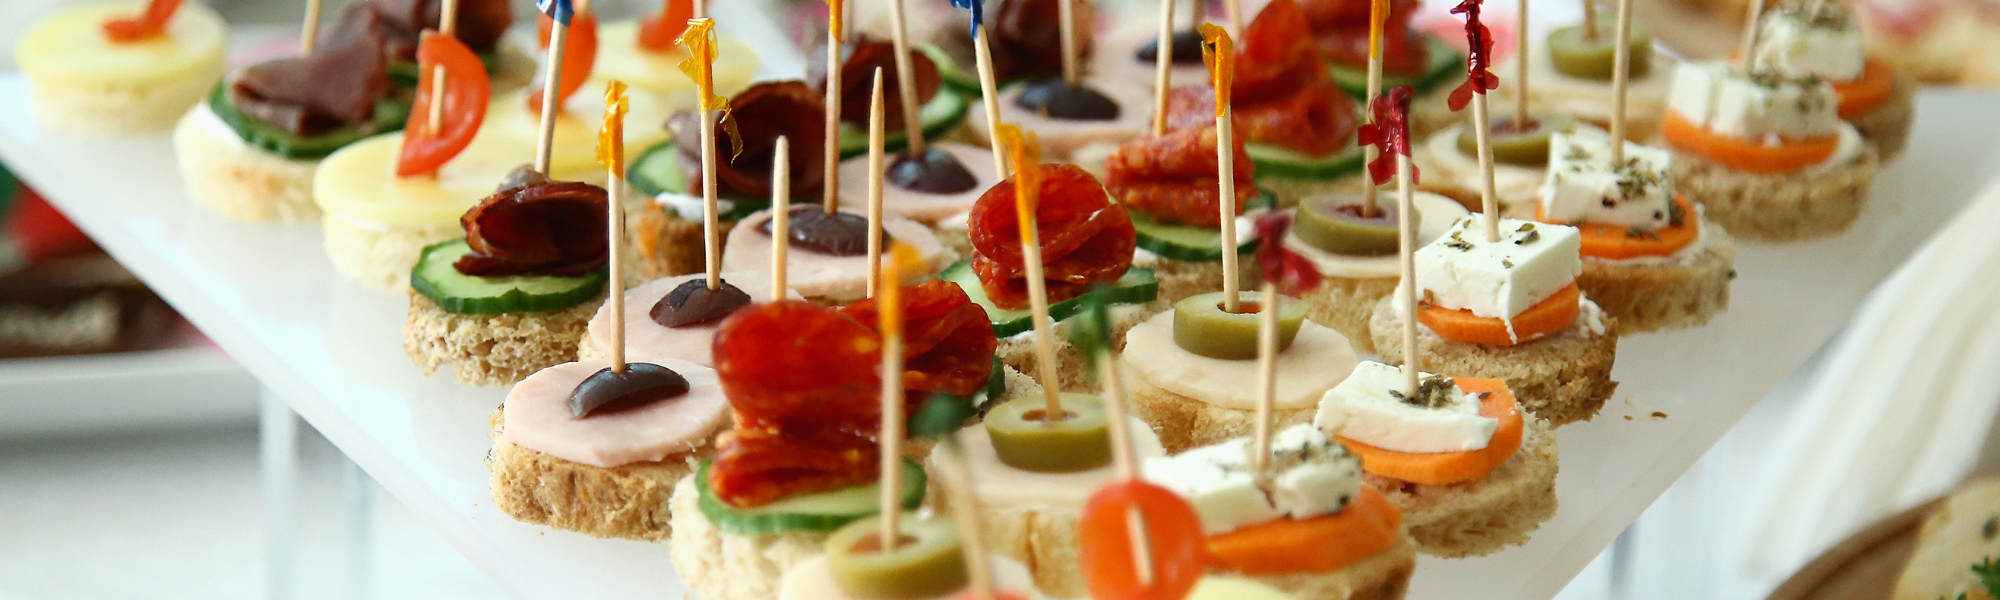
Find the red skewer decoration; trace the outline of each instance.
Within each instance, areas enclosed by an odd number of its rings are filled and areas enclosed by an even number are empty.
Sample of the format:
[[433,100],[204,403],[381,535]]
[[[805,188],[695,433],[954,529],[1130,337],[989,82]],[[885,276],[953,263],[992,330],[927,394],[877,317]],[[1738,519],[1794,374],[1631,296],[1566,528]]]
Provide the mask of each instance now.
[[[1358,144],[1365,146],[1374,145],[1378,150],[1378,157],[1367,165],[1370,175],[1375,185],[1385,185],[1395,178],[1397,155],[1408,157],[1412,154],[1408,120],[1409,106],[1415,92],[1410,86],[1398,86],[1377,97],[1370,107],[1372,120],[1358,128]],[[1417,169],[1412,165],[1412,184],[1417,181]]]
[[1469,52],[1467,56],[1468,80],[1453,91],[1448,100],[1450,110],[1457,111],[1463,109],[1471,100],[1474,94],[1485,94],[1499,85],[1499,78],[1489,71],[1494,42],[1489,30],[1481,20],[1482,0],[1462,0],[1458,6],[1452,9],[1451,13],[1464,15]]
[[[1311,260],[1290,249],[1285,243],[1265,243],[1259,245],[1255,253],[1255,258],[1265,281],[1275,283],[1278,292],[1288,296],[1293,296],[1317,286],[1323,277]],[[1254,222],[1259,240],[1283,240],[1293,220],[1290,214],[1279,212],[1271,212],[1260,217]]]

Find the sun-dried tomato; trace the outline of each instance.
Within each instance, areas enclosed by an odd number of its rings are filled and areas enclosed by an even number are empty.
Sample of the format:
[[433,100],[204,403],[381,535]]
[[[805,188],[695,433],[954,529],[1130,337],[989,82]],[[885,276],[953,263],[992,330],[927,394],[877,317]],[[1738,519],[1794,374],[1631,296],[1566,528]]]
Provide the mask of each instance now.
[[583,182],[556,182],[538,178],[523,185],[505,188],[487,197],[460,218],[469,251],[453,265],[460,273],[477,276],[528,275],[573,276],[593,271],[608,263],[607,217],[608,193],[603,188]]
[[[1217,158],[1218,135],[1214,127],[1174,131],[1164,136],[1135,139],[1116,149],[1106,163],[1106,189],[1127,207],[1145,212],[1160,222],[1219,228],[1221,204]],[[1234,196],[1231,200],[1231,214],[1241,214],[1243,202],[1255,195],[1254,166],[1244,149],[1243,140],[1232,139]]]
[[[992,375],[992,360],[997,344],[990,322],[983,309],[973,304],[964,290],[954,284],[936,280],[905,287],[903,292],[905,327],[905,368],[903,379],[907,407],[914,411],[930,392],[969,396],[986,383]],[[842,312],[871,327],[877,327],[879,316],[875,300],[867,299],[841,308]]]
[[[1117,280],[1129,269],[1137,237],[1125,208],[1113,202],[1097,179],[1073,164],[1045,164],[1036,217],[1049,302],[1055,302],[1078,296],[1092,284]],[[1013,309],[1027,306],[1025,271],[1021,252],[1019,224],[1015,208],[1015,188],[1012,177],[988,190],[976,203],[971,214],[970,235],[974,251],[971,264],[990,300],[998,307]]]

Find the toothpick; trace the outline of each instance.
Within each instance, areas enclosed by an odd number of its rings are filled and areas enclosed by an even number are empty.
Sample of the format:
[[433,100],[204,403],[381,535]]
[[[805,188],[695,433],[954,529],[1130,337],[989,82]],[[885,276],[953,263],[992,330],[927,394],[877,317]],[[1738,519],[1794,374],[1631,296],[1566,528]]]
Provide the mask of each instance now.
[[1518,21],[1516,29],[1516,44],[1515,49],[1518,74],[1514,83],[1517,87],[1515,131],[1525,132],[1530,119],[1529,75],[1530,71],[1529,11],[1529,0],[1518,0]]
[[1155,55],[1155,98],[1152,131],[1154,137],[1165,136],[1167,129],[1167,101],[1171,84],[1171,49],[1173,13],[1175,5],[1174,0],[1160,0],[1160,14]]
[[706,0],[692,0],[691,5],[693,19],[700,19],[707,18],[706,7]]
[[1597,23],[1598,21],[1598,9],[1596,5],[1596,0],[1582,0],[1584,17],[1583,24],[1584,40],[1594,42],[1599,38]]
[[1629,85],[1631,10],[1632,0],[1619,0],[1616,23],[1613,83],[1613,108],[1610,125],[1611,145],[1611,163],[1614,169],[1624,162],[1627,121],[1626,109]]
[[1079,85],[1080,75],[1076,54],[1076,43],[1074,37],[1074,0],[1059,0],[1059,21],[1060,47],[1062,63],[1062,72],[1065,83],[1072,87]]
[[1279,333],[1278,312],[1282,298],[1278,293],[1275,282],[1265,281],[1262,286],[1260,296],[1261,305],[1259,335],[1259,375],[1257,383],[1257,399],[1255,419],[1253,465],[1256,478],[1262,480],[1268,476],[1271,452],[1276,369],[1276,356],[1278,352]]
[[905,156],[922,156],[926,148],[917,99],[916,85],[905,24],[905,12],[902,0],[890,0],[890,12],[892,24],[892,43],[895,53],[894,65],[898,74],[899,98],[903,115],[903,122],[907,143]]
[[[440,64],[434,66],[431,75],[431,98],[434,100],[430,103],[427,118],[427,132],[435,136],[441,126],[444,103],[443,96],[445,92],[446,74],[444,66]],[[446,36],[455,36],[459,0],[443,0],[440,21],[440,34]],[[316,7],[310,18],[314,21],[318,20]],[[308,0],[316,3],[319,0]]]
[[311,55],[315,49],[321,10],[322,0],[306,0],[306,6],[301,35],[301,55]]
[[826,107],[823,161],[823,207],[828,216],[838,213],[839,198],[840,127],[842,108],[841,87],[841,42],[846,34],[841,30],[847,21],[835,17],[830,7],[826,54],[826,89],[824,103]]
[[1475,138],[1478,154],[1478,163],[1481,171],[1480,178],[1483,219],[1487,242],[1498,242],[1500,238],[1499,225],[1499,209],[1496,190],[1490,119],[1488,113],[1488,98],[1486,93],[1475,93],[1473,98]]
[[881,265],[882,237],[881,231],[884,181],[884,98],[883,94],[884,80],[882,69],[878,67],[875,71],[871,103],[868,160],[869,176],[867,208],[868,222],[867,251],[867,282],[872,298],[882,279]]
[[1764,0],[1750,0],[1746,5],[1747,14],[1742,35],[1741,50],[1742,64],[1746,69],[1752,66],[1755,60],[1753,50],[1758,37],[1758,27]]
[[[1373,106],[1380,93],[1383,75],[1382,40],[1384,24],[1388,13],[1387,0],[1371,0],[1367,79],[1367,87],[1361,113],[1366,123],[1373,124]],[[1378,187],[1370,177],[1363,176],[1363,199],[1361,211],[1363,217],[1373,217],[1381,214],[1378,198]],[[1372,145],[1364,145],[1364,164],[1372,164],[1379,156],[1379,149]]]
[[1227,20],[1232,38],[1241,38],[1244,27],[1243,11],[1241,7],[1240,0],[1223,0]]
[[772,258],[772,301],[785,299],[788,285],[789,209],[790,186],[789,169],[789,142],[787,137],[781,136],[777,139],[773,165],[772,224],[773,247]]
[[615,168],[608,168],[609,213],[608,217],[609,263],[607,301],[609,313],[612,318],[612,339],[609,350],[610,368],[615,373],[623,373],[626,369],[626,349],[624,291],[624,265],[622,248],[625,235],[624,228],[623,191],[625,186],[622,174]]
[[1000,121],[999,104],[997,97],[997,86],[986,29],[982,23],[977,29],[974,44],[976,66],[982,90],[982,98],[988,125],[989,139],[998,178],[1005,179],[1011,175],[1007,167],[1005,151],[1000,139],[999,128]]
[[1401,284],[1398,289],[1399,300],[1402,305],[1403,325],[1402,337],[1404,358],[1405,389],[1407,397],[1415,397],[1418,389],[1419,357],[1417,350],[1417,309],[1414,253],[1417,233],[1413,204],[1414,186],[1410,156],[1398,154],[1397,173],[1399,204],[1399,240],[1401,264]]
[[[1039,227],[1035,206],[1039,190],[1016,183],[1016,210],[1022,245],[1021,249],[1033,323],[1038,376],[1044,391],[1046,414],[1051,421],[1065,413],[1060,404],[1060,381],[1058,377],[1056,357],[1052,339],[1055,334],[1050,320],[1043,261],[1039,237]],[[1031,166],[1019,165],[1024,169]]]
[[[545,176],[553,176],[550,171],[552,144],[555,130],[556,116],[560,109],[558,105],[558,92],[568,29],[568,25],[556,21],[551,28],[549,43],[549,58],[543,85],[543,100],[539,123],[539,134],[534,166],[536,171]],[[713,206],[713,163],[710,151],[704,150],[704,184]],[[713,127],[707,111],[703,109],[700,113],[703,123],[703,143],[713,145]],[[713,269],[711,270],[710,288],[715,289]],[[442,105],[440,101],[433,105]]]
[[[1114,464],[1120,478],[1127,481],[1139,481],[1141,476],[1132,440],[1130,426],[1126,416],[1125,399],[1119,367],[1112,351],[1107,348],[1088,360],[1097,360],[1104,380],[1103,399],[1107,412]],[[1149,533],[1141,515],[1135,508],[1126,512],[1129,541],[1133,551],[1134,566],[1140,582],[1149,583],[1154,580]]]
[[[719,210],[717,197],[715,135],[715,124],[712,111],[705,107],[705,103],[698,103],[699,132],[702,146],[702,172],[704,211],[703,233],[704,239],[706,287],[711,291],[719,289],[721,260]],[[711,89],[705,85],[702,89]]]
[[1225,105],[1216,120],[1216,149],[1218,170],[1220,225],[1222,251],[1223,307],[1226,312],[1237,313],[1239,308],[1239,259],[1237,249],[1235,186],[1233,179],[1233,139],[1232,107]]
[[963,542],[963,555],[968,577],[968,586],[972,591],[974,600],[998,600],[999,596],[993,573],[989,550],[986,546],[979,505],[965,458],[955,444],[942,444],[937,455],[941,458],[934,463],[946,496],[947,508],[958,528]]
[[882,419],[879,430],[881,525],[879,542],[884,553],[898,547],[900,540],[899,522],[901,507],[901,467],[900,450],[904,424],[902,375],[904,368],[903,321],[900,286],[901,260],[891,260],[886,273],[897,281],[880,287],[879,324],[883,339],[880,394]]

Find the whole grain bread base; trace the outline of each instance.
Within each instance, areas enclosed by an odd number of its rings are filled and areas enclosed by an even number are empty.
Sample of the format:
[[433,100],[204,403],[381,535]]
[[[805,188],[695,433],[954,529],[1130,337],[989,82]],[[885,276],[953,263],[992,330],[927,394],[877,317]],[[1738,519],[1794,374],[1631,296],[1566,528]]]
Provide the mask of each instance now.
[[1917,85],[1907,73],[1897,72],[1890,96],[1884,104],[1850,119],[1849,123],[1855,127],[1862,137],[1875,147],[1882,163],[1890,162],[1901,156],[1907,145],[1914,116],[1914,108]]
[[1377,352],[1369,327],[1375,305],[1393,294],[1399,280],[1395,277],[1377,278],[1360,278],[1325,276],[1321,285],[1307,292],[1300,300],[1306,308],[1309,320],[1337,331],[1346,337],[1357,353],[1372,354]]
[[[702,272],[706,269],[706,255],[703,249],[703,225],[701,221],[684,219],[667,208],[650,203],[629,212],[627,240],[639,259],[635,271],[645,280]],[[725,240],[737,221],[719,221],[717,234],[718,246]]]
[[[1619,385],[1610,378],[1616,352],[1615,321],[1606,317],[1607,334],[1588,334],[1582,318],[1562,331],[1512,347],[1467,343],[1444,339],[1423,325],[1417,328],[1423,371],[1460,377],[1503,379],[1524,408],[1530,413],[1557,426],[1588,420],[1596,415]],[[1403,363],[1401,321],[1389,298],[1378,303],[1369,324],[1374,342],[1385,364],[1398,365]]]
[[1528,415],[1527,429],[1521,449],[1481,480],[1444,486],[1415,484],[1364,474],[1366,483],[1382,491],[1404,516],[1404,521],[1420,552],[1448,559],[1492,554],[1509,546],[1527,543],[1531,533],[1554,516],[1559,503],[1554,487],[1559,468],[1557,439],[1548,423]]
[[[1131,415],[1145,422],[1154,429],[1167,453],[1172,454],[1252,434],[1255,426],[1255,411],[1218,406],[1181,395],[1154,385],[1121,359],[1119,367],[1130,406]],[[1317,409],[1316,405],[1295,409],[1277,409],[1272,412],[1274,430],[1312,421]]]
[[682,478],[674,487],[671,501],[671,528],[674,534],[667,542],[671,561],[682,581],[702,600],[771,600],[777,597],[778,587],[786,570],[821,554],[827,534],[809,533],[788,533],[747,536],[727,533],[708,519],[699,509],[699,493],[691,476]]
[[[1195,295],[1222,290],[1224,281],[1222,261],[1186,261],[1155,257],[1142,265],[1135,261],[1135,265],[1152,269],[1159,284],[1158,298],[1163,299],[1170,304]],[[1256,290],[1262,281],[1261,273],[1249,252],[1239,255],[1238,282],[1239,290]]]
[[459,223],[421,226],[362,224],[334,215],[322,215],[322,228],[327,255],[336,272],[345,279],[382,291],[395,292],[407,290],[410,272],[420,259],[424,247],[463,236]]
[[595,537],[658,541],[669,538],[671,530],[669,505],[675,484],[694,472],[694,463],[713,450],[708,447],[659,461],[636,463],[607,468],[573,462],[511,443],[504,434],[503,411],[496,410],[490,418],[493,449],[487,459],[493,500],[502,511],[519,521],[583,533]]
[[1633,263],[1584,258],[1583,269],[1576,282],[1583,294],[1599,305],[1616,324],[1619,335],[1672,330],[1700,326],[1727,309],[1734,270],[1735,243],[1723,228],[1704,222],[1702,251],[1689,263]]
[[277,221],[288,222],[317,218],[319,211],[311,198],[312,178],[320,161],[287,159],[237,140],[221,139],[201,121],[215,117],[203,114],[211,110],[204,102],[183,115],[173,129],[172,138],[177,166],[189,195],[196,203],[226,218],[251,222]]
[[1736,170],[1687,152],[1675,151],[1670,173],[1674,188],[1691,200],[1703,204],[1708,217],[1742,240],[1757,242],[1790,242],[1836,235],[1847,230],[1858,217],[1880,165],[1875,148],[1865,145],[1853,161],[1823,169],[1802,170],[1787,173],[1765,174]]
[[1393,546],[1366,559],[1331,572],[1248,576],[1253,580],[1281,591],[1298,600],[1402,600],[1406,595],[1409,581],[1414,572],[1418,548],[1409,535],[1401,535]]
[[[1066,392],[1097,393],[1102,389],[1089,381],[1080,351],[1069,343],[1069,334],[1075,320],[1066,319],[1055,323],[1052,328],[1054,353],[1056,357],[1059,389]],[[1034,340],[1035,332],[1031,331],[1019,335],[999,338],[996,352],[1005,366],[1010,367],[1035,379],[1040,380],[1039,363]],[[1114,347],[1122,348],[1126,334],[1130,329],[1155,314],[1168,309],[1170,303],[1162,299],[1141,305],[1111,305],[1112,319],[1110,330]]]
[[511,385],[544,368],[575,360],[578,343],[586,334],[587,323],[602,302],[602,297],[559,311],[486,315],[462,315],[446,312],[428,298],[411,291],[408,318],[403,328],[405,353],[428,375],[443,364],[452,363],[458,382],[479,385]]

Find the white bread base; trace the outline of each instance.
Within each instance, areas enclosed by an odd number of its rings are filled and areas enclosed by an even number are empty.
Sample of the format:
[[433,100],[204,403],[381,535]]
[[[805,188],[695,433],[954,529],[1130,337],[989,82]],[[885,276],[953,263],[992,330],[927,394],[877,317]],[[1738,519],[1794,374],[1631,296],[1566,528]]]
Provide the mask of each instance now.
[[1935,600],[1939,598],[1959,598],[1962,592],[1969,599],[1991,600],[1970,568],[1991,557],[2000,556],[2000,533],[1988,535],[1988,528],[2000,515],[2000,480],[1988,479],[1974,481],[1951,495],[1927,517],[1918,535],[1915,551],[1901,573],[1893,598],[1897,600]]
[[682,478],[674,487],[671,503],[671,525],[674,535],[667,542],[672,564],[683,582],[702,600],[771,600],[777,597],[778,586],[786,570],[821,554],[826,534],[792,533],[751,536],[736,535],[723,531],[703,515],[699,507],[699,493],[691,476]]
[[417,226],[390,225],[362,222],[326,213],[322,219],[322,229],[327,255],[336,272],[344,278],[371,288],[391,292],[407,291],[410,272],[419,260],[425,247],[462,236],[460,224]]
[[289,222],[318,217],[319,211],[311,197],[312,178],[320,161],[287,159],[252,146],[231,134],[217,130],[210,107],[203,103],[186,112],[175,127],[172,136],[177,164],[188,193],[198,204],[226,218],[248,222],[277,221]]
[[[1194,448],[1213,444],[1254,433],[1255,411],[1217,406],[1178,394],[1155,385],[1121,360],[1121,373],[1132,416],[1144,421],[1154,429],[1167,453],[1174,454]],[[1315,405],[1297,409],[1279,409],[1273,411],[1273,430],[1312,421],[1317,409]]]
[[[1511,348],[1446,340],[1426,327],[1418,326],[1418,343],[1424,371],[1456,376],[1504,380],[1526,411],[1557,426],[1593,418],[1615,391],[1618,384],[1610,378],[1616,352],[1617,337],[1613,334],[1588,332],[1580,317],[1570,328]],[[1370,323],[1372,339],[1386,364],[1399,365],[1403,362],[1401,319],[1388,298],[1378,302]],[[1606,328],[1615,331],[1616,323],[1607,317]]]
[[196,77],[163,81],[132,81],[94,85],[29,76],[28,84],[34,117],[38,124],[60,133],[93,136],[121,136],[150,134],[168,130],[185,113],[211,91],[223,75],[224,66],[218,55],[215,64]]
[[602,297],[563,310],[532,313],[507,313],[491,315],[462,315],[446,312],[426,297],[411,291],[407,321],[403,328],[405,353],[428,375],[444,364],[452,363],[458,382],[478,385],[511,385],[544,368],[576,360],[576,346],[586,333],[587,324],[602,302]]

